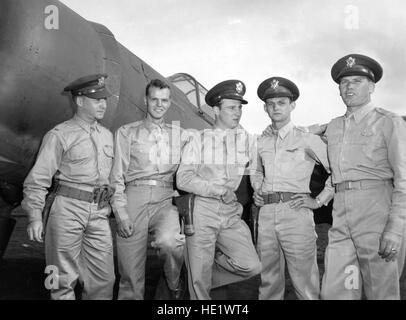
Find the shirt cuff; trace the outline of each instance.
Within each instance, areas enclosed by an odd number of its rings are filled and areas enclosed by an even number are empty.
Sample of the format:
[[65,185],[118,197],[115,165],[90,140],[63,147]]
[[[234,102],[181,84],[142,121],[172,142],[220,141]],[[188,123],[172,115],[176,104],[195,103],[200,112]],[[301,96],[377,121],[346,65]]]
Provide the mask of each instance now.
[[212,184],[208,183],[208,192],[210,197],[215,197],[213,198],[221,199],[221,198],[223,194],[224,193],[219,194],[218,189],[220,188],[215,188]]
[[318,198],[322,206],[327,206],[328,204],[334,196],[334,195],[333,191],[324,189],[320,193],[316,198]]
[[126,207],[120,207],[118,208],[113,208],[113,211],[117,222],[119,222],[123,221],[127,219],[129,219],[129,215],[128,215]]
[[36,210],[29,211],[28,214],[28,222],[31,223],[35,221],[42,221],[42,211],[38,209],[34,209]]
[[404,221],[402,218],[402,217],[391,214],[390,214],[384,230],[384,232],[389,232],[397,235],[402,237],[404,232]]
[[254,183],[251,185],[255,193],[256,192],[258,193],[261,192],[262,188],[262,182],[258,182],[260,183]]

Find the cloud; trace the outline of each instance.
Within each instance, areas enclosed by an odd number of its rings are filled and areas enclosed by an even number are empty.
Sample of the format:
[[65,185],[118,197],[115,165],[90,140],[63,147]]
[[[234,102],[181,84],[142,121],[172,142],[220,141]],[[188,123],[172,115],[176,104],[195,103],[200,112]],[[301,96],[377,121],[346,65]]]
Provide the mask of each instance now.
[[228,25],[233,25],[242,24],[242,19],[236,18],[232,18],[228,20]]
[[[243,124],[250,132],[261,132],[269,121],[264,113],[261,102],[256,95],[257,86],[264,79],[274,75],[279,75],[292,79],[299,87],[301,94],[293,118],[299,125],[326,121],[345,112],[345,108],[339,96],[337,87],[330,77],[330,69],[334,62],[348,53],[359,53],[369,55],[380,62],[384,70],[384,76],[377,86],[373,98],[377,104],[392,111],[405,114],[402,95],[406,88],[406,32],[406,4],[405,0],[352,0],[348,2],[317,0],[308,1],[288,0],[284,1],[270,0],[212,0],[200,1],[178,0],[155,1],[139,0],[100,1],[92,0],[62,0],[86,18],[106,25],[114,34],[117,40],[163,75],[167,76],[180,71],[189,73],[208,88],[225,79],[238,78],[247,85],[246,97],[249,102],[243,114]],[[346,28],[349,4],[356,6],[359,16],[359,29]],[[111,16],[107,21],[106,12]]]

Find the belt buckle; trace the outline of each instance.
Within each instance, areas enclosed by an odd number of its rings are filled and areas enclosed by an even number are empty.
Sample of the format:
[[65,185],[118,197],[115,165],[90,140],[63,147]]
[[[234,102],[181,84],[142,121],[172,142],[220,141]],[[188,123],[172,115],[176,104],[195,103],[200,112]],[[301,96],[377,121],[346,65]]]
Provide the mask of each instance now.
[[144,183],[149,186],[159,186],[159,184],[161,181],[150,179],[152,180],[146,180]]
[[98,210],[100,210],[106,207],[108,204],[110,200],[112,194],[110,194],[108,186],[103,186],[98,188],[99,192],[98,194],[97,201],[95,201],[98,205]]
[[101,193],[101,188],[99,187],[95,187],[93,191],[93,202],[98,203],[100,199]]

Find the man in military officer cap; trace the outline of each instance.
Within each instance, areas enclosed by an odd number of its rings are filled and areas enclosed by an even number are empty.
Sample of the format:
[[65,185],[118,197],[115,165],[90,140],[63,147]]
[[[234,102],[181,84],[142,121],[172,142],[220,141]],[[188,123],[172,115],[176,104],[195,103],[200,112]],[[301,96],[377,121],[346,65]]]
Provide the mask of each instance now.
[[[325,270],[322,286],[322,299],[360,299],[363,290],[367,299],[399,299],[399,265],[403,267],[403,259],[398,255],[403,248],[402,243],[405,226],[406,206],[406,125],[400,117],[373,104],[371,98],[376,84],[382,78],[382,68],[378,62],[371,58],[360,54],[350,54],[338,60],[332,67],[331,76],[339,86],[340,95],[347,108],[345,115],[334,119],[328,124],[325,134],[328,144],[328,154],[335,191],[333,213],[333,224],[329,232],[329,241],[325,256]],[[397,262],[400,257],[402,261]]]
[[[79,279],[83,287],[82,299],[112,299],[115,277],[114,273],[112,237],[108,219],[111,210],[108,203],[111,192],[108,181],[113,159],[113,138],[111,132],[97,122],[103,118],[106,108],[106,99],[111,95],[105,85],[106,74],[96,74],[79,78],[63,90],[71,93],[77,108],[74,117],[58,125],[47,133],[43,139],[36,162],[24,182],[24,198],[21,205],[28,215],[29,223],[27,230],[30,240],[43,242],[43,233],[45,229],[45,253],[47,266],[56,267],[56,281],[51,290],[51,299],[75,299],[74,288]],[[49,213],[43,223],[41,213],[44,208],[48,191],[54,178],[56,189],[52,191],[55,197]]]
[[241,220],[242,206],[238,202],[235,194],[250,159],[249,136],[239,125],[242,112],[242,105],[248,102],[244,100],[245,86],[240,80],[227,80],[216,85],[207,92],[205,99],[207,104],[213,108],[215,116],[215,124],[213,129],[207,129],[194,136],[184,148],[182,156],[182,161],[177,173],[177,185],[179,189],[195,194],[194,215],[195,235],[186,238],[186,264],[188,269],[189,291],[191,299],[210,299],[210,289],[249,278],[260,272],[260,263],[252,242],[250,231],[246,224]]
[[326,146],[319,136],[310,133],[292,123],[291,114],[296,106],[296,101],[299,96],[299,90],[293,82],[285,78],[279,77],[272,77],[263,81],[258,88],[257,93],[260,99],[265,102],[264,109],[272,121],[267,130],[273,133],[259,137],[258,146],[258,172],[250,177],[254,192],[254,199],[256,204],[261,207],[259,214],[257,250],[262,264],[261,283],[259,290],[259,299],[283,299],[285,287],[285,262],[296,293],[299,299],[319,299],[319,273],[317,263],[316,233],[315,233],[312,209],[316,209],[329,202],[334,194],[329,178],[324,189],[315,199],[310,196],[309,184],[314,167],[316,163],[323,165],[325,169],[329,171]]

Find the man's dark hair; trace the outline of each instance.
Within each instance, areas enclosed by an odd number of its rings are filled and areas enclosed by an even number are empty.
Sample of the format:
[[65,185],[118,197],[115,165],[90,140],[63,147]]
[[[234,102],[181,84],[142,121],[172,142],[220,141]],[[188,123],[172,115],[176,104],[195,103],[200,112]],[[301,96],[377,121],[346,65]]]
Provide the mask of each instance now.
[[170,91],[170,86],[166,83],[163,81],[159,79],[154,79],[150,81],[146,87],[146,89],[145,93],[147,97],[149,95],[149,91],[150,87],[154,87],[156,88],[163,89],[168,88]]

